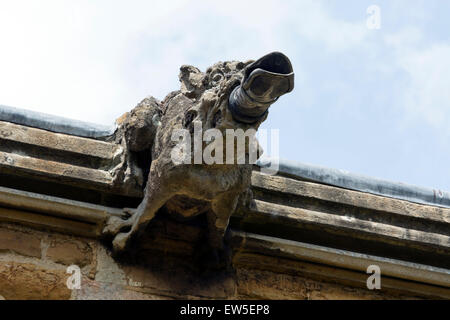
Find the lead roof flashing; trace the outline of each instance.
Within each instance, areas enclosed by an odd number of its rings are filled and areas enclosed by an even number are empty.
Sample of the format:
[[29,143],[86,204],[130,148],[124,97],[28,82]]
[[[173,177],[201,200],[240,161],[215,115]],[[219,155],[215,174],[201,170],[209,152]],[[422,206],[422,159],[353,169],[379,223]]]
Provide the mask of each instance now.
[[91,123],[52,115],[23,109],[0,105],[0,121],[4,121],[26,126],[47,130],[53,132],[89,138],[99,138],[112,135],[115,131],[115,127]]
[[[416,186],[402,183],[394,182],[352,173],[342,170],[301,163],[295,161],[280,159],[278,162],[279,173],[301,179],[357,191],[408,201],[416,203],[450,208],[450,193],[440,190]],[[258,167],[273,167],[275,159],[264,158],[257,162]]]

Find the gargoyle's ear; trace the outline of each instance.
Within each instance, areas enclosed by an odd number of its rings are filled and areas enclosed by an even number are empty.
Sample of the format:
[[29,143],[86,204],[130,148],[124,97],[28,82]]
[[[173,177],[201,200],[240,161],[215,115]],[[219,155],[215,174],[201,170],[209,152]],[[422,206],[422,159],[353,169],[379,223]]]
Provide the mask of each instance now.
[[203,86],[203,82],[204,74],[198,68],[188,65],[183,65],[180,69],[179,79],[181,83],[181,92],[190,98],[198,97],[204,90]]

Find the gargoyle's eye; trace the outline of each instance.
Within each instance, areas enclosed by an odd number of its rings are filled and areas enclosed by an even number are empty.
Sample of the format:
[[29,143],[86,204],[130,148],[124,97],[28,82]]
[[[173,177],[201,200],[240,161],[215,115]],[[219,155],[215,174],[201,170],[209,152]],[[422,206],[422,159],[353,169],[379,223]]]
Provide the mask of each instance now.
[[210,79],[211,83],[215,86],[216,85],[222,81],[224,77],[223,73],[219,70],[218,70],[211,72]]

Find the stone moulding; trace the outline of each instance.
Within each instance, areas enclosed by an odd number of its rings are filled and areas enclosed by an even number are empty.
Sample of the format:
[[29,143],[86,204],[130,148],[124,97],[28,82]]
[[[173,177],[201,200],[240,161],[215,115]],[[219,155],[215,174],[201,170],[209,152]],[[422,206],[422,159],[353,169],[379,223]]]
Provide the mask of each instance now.
[[[407,184],[388,181],[347,172],[343,170],[339,170],[301,163],[283,159],[279,161],[279,170],[284,175],[293,176],[300,179],[334,186],[383,196],[422,204],[446,207],[450,208],[450,193],[441,190],[425,188]],[[262,167],[270,166],[271,159],[258,161],[258,165]]]
[[312,182],[308,182],[280,176],[268,176],[254,171],[252,177],[252,187],[254,199],[250,206],[242,208],[234,217],[234,223],[241,230],[293,241],[305,242],[357,252],[450,269],[450,209],[441,207],[419,204],[411,202]]
[[107,217],[111,215],[119,215],[122,211],[118,209],[101,206],[34,193],[0,187],[0,221],[18,223],[38,228],[43,228],[65,233],[95,238],[99,237],[104,224]]
[[[249,211],[241,208],[235,216],[239,222],[232,223],[230,233],[230,241],[233,252],[233,265],[271,270],[278,272],[301,274],[314,278],[323,279],[351,285],[364,286],[367,276],[365,270],[371,264],[379,265],[384,272],[383,287],[389,289],[415,294],[448,299],[450,295],[450,269],[428,265],[346,250],[307,243],[289,239],[291,234],[286,234],[286,238],[267,235],[263,228],[258,235],[255,231],[254,224],[265,224],[272,228],[283,228],[283,222],[278,219],[283,213],[276,206],[264,214],[257,215],[257,222],[251,221],[250,212],[258,211],[258,199],[255,206]],[[0,187],[0,221],[25,225],[38,229],[48,230],[98,239],[107,217],[112,215],[119,216],[123,210],[49,196]],[[254,172],[253,185],[261,189],[261,180],[267,179],[266,185],[279,177],[270,177]],[[318,197],[321,186],[316,186],[309,189]],[[377,240],[382,243],[385,235],[381,233],[376,235]],[[447,256],[436,250],[433,254],[436,258]],[[371,195],[361,194],[358,201],[362,201],[364,196],[375,197]],[[244,217],[250,221],[247,225],[241,222]],[[336,189],[341,192],[355,192],[346,190]],[[258,198],[258,189],[254,190]],[[342,195],[333,199],[342,199]],[[297,232],[303,232],[301,226]],[[252,232],[245,231],[250,228]]]
[[[378,265],[383,272],[383,287],[397,290],[402,288],[418,294],[425,292],[431,293],[437,297],[450,298],[450,270],[392,259],[357,253],[298,242],[237,231],[232,231],[233,245],[237,248],[234,260],[234,265],[250,265],[255,266],[259,264],[261,269],[268,268],[275,271],[292,272],[296,273],[303,272],[310,276],[314,275],[321,278],[339,278],[343,281],[365,283],[367,277],[363,276],[370,265]],[[299,261],[299,265],[288,265],[278,266],[272,261],[271,265],[267,265],[268,256],[278,257],[294,261]],[[324,266],[341,268],[341,272],[332,271],[328,268],[315,267],[311,263]],[[397,279],[414,281],[417,283],[406,285]],[[428,286],[429,283],[438,287]]]
[[133,197],[140,197],[143,193],[138,185],[126,185],[120,182],[116,174],[123,166],[125,157],[123,148],[118,144],[92,139],[47,131],[42,129],[28,127],[16,124],[0,121],[0,173],[4,174],[54,182],[70,186]]

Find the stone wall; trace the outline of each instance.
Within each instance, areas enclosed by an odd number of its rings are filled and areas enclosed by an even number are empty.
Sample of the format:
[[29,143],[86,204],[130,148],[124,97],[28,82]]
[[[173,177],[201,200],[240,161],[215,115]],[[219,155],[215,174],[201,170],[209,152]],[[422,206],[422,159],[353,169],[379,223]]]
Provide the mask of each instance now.
[[[234,272],[199,274],[175,259],[169,254],[165,255],[161,253],[146,257],[146,263],[125,263],[116,261],[102,243],[91,239],[71,236],[50,232],[39,231],[12,224],[2,223],[0,227],[0,296],[7,300],[14,299],[181,299],[189,299],[376,299],[413,298],[406,296],[397,296],[381,291],[376,292],[335,283],[307,278],[303,276],[283,273],[246,266],[237,266]],[[66,283],[70,275],[66,272],[69,265],[78,265],[82,272],[81,290],[69,290]]]

